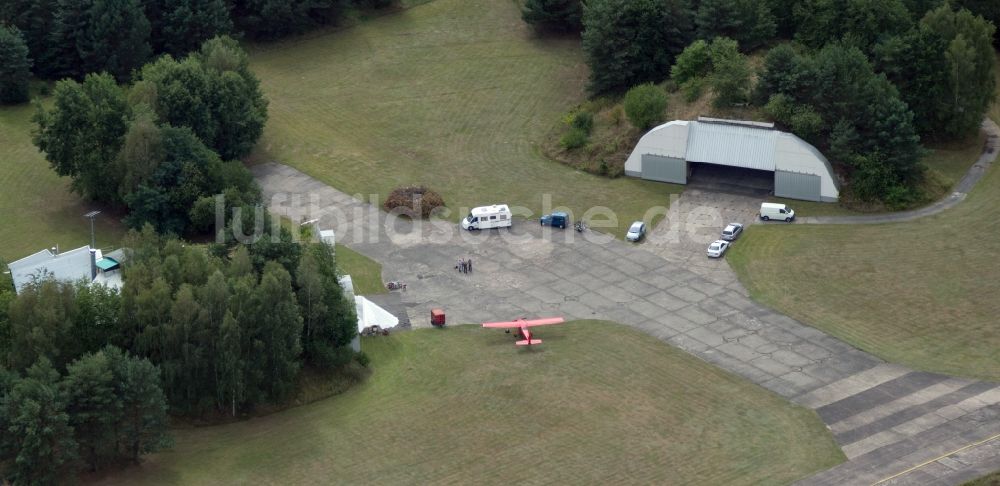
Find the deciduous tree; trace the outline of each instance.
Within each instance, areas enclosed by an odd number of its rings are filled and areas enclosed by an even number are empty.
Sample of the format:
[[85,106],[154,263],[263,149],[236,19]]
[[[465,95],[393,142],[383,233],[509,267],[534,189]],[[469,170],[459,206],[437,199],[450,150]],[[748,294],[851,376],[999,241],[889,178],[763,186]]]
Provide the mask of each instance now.
[[81,195],[99,202],[114,203],[119,201],[118,186],[120,177],[115,168],[115,162],[131,117],[131,109],[127,103],[123,92],[112,77],[106,74],[93,74],[86,76],[82,84],[69,80],[60,81],[55,87],[53,108],[45,109],[40,106],[34,119],[38,126],[33,142],[43,152],[57,174],[72,177],[72,188]]

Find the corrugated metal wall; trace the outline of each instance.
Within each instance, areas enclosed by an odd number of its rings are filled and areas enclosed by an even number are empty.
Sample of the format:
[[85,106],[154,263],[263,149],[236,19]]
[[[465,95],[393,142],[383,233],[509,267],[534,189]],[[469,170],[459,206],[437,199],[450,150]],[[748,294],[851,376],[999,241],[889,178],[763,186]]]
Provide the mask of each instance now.
[[821,180],[820,176],[810,174],[806,174],[782,171],[775,171],[775,183],[774,192],[775,196],[796,199],[812,201],[822,201],[821,190]]
[[642,156],[642,178],[656,181],[683,184],[687,184],[688,163],[683,159],[647,154],[642,155]]

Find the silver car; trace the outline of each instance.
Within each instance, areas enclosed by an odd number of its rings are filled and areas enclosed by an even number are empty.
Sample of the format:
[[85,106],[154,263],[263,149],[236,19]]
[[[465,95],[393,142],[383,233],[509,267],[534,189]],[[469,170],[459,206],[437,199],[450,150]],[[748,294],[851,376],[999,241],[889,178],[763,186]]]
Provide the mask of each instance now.
[[730,243],[724,240],[716,240],[709,245],[707,252],[708,257],[713,258],[718,258],[722,257],[730,245]]
[[722,232],[721,237],[722,240],[733,241],[737,239],[742,232],[744,228],[743,224],[737,223],[731,223],[726,226]]
[[634,221],[630,227],[626,235],[626,238],[628,241],[637,242],[643,238],[646,232],[645,224],[641,221]]

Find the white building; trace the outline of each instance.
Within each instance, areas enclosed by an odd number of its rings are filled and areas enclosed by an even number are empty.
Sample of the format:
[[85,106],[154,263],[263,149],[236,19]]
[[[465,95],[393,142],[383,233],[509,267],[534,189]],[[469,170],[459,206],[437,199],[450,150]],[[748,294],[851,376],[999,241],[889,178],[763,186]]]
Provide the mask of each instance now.
[[839,198],[839,191],[834,173],[829,162],[816,148],[793,134],[774,129],[773,124],[754,122],[700,118],[698,121],[675,120],[652,129],[642,137],[627,160],[625,166],[626,175],[664,182],[686,184],[690,173],[690,163],[712,164],[774,172],[774,196],[814,201],[834,202]]
[[89,245],[65,252],[59,252],[58,247],[43,250],[13,262],[8,265],[16,291],[19,292],[27,285],[38,279],[50,278],[66,282],[83,281],[102,284],[117,289],[122,285],[120,265],[123,256],[120,250],[104,255],[100,249],[91,249]]

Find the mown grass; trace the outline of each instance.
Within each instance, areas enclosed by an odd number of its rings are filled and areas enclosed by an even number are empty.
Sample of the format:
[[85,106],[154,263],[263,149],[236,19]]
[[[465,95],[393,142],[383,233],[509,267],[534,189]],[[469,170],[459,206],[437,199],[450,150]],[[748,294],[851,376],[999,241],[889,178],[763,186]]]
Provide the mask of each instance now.
[[874,225],[830,225],[754,226],[748,229],[742,243],[731,250],[729,261],[755,299],[886,359],[921,369],[995,380],[1000,379],[1000,307],[997,256],[1000,252],[1000,173],[995,164],[963,203],[936,216],[905,223]]
[[965,483],[961,486],[1000,486],[1000,471],[998,471]]
[[151,455],[142,465],[105,479],[107,484],[216,484],[220,483],[343,484],[511,484],[515,483],[786,484],[843,461],[843,456],[815,414],[638,331],[605,322],[582,321],[540,330],[544,344],[532,349],[517,348],[504,332],[469,326],[402,332],[362,341],[374,372],[366,382],[339,396],[247,422],[208,428],[176,431],[173,451]]
[[[929,153],[920,161],[926,166],[925,181],[920,189],[924,195],[923,199],[913,206],[918,207],[933,203],[947,196],[975,162],[981,152],[985,138],[981,132],[965,139],[951,142],[929,144]],[[798,217],[817,216],[843,216],[856,215],[874,212],[889,212],[890,210],[881,206],[869,208],[856,207],[859,203],[850,203],[846,206],[842,203],[822,203],[774,197],[769,197],[766,201],[786,204],[794,209]],[[845,195],[842,187],[842,197]]]
[[[42,155],[31,142],[32,116],[34,109],[29,103],[20,105],[0,107],[0,257],[9,262],[56,245],[63,249],[76,248],[90,243],[90,223],[82,215],[94,208],[68,190],[69,179],[56,176]],[[123,234],[123,226],[119,223],[120,215],[105,213],[97,217],[95,228],[97,246],[106,249],[117,248]]]
[[381,273],[382,269],[381,264],[341,244],[337,244],[335,251],[338,270],[343,273],[351,275],[356,295],[368,295],[386,293],[387,291],[383,284]]
[[253,160],[274,160],[291,165],[349,194],[387,194],[395,185],[421,183],[442,193],[456,221],[467,213],[463,208],[499,202],[525,207],[538,216],[549,194],[552,206],[569,206],[577,215],[594,206],[606,206],[618,213],[618,234],[623,234],[631,221],[640,219],[651,205],[668,205],[670,186],[627,178],[610,180],[580,172],[543,158],[537,148],[547,131],[571,107],[583,100],[587,72],[578,39],[540,38],[524,25],[515,2],[487,0],[439,0],[371,20],[352,28],[296,40],[251,47],[251,65],[270,101],[268,126]]

